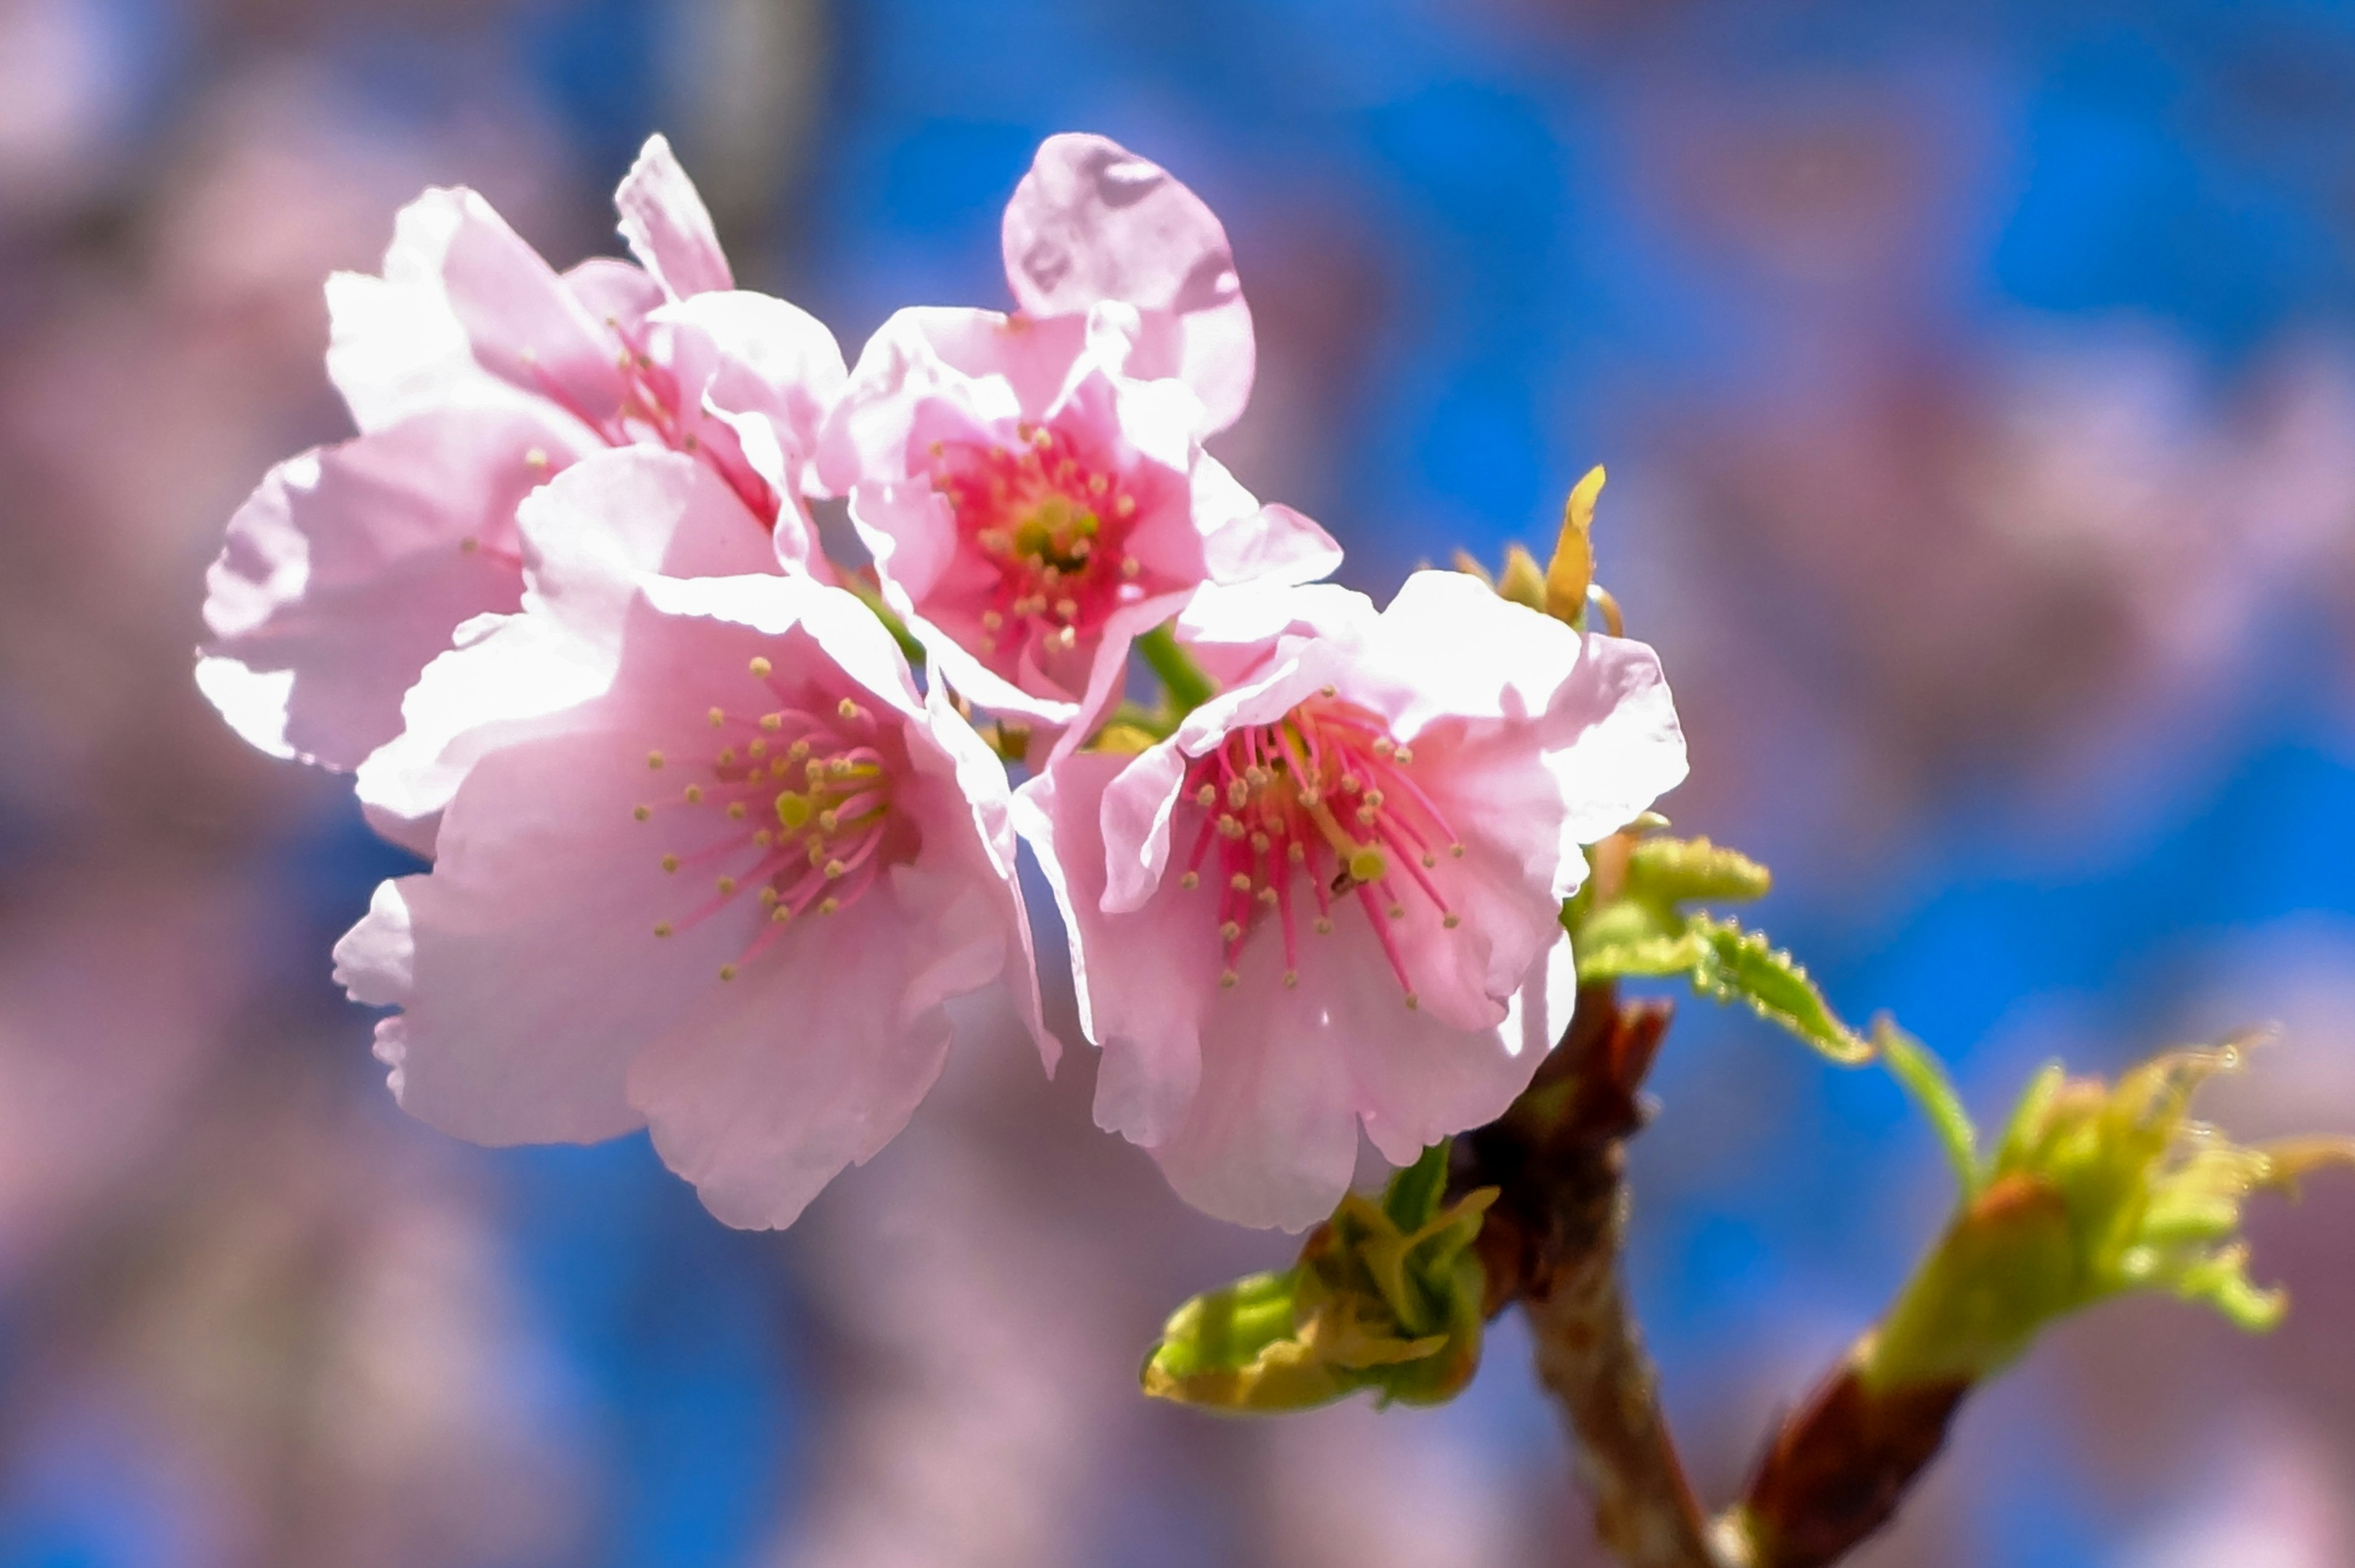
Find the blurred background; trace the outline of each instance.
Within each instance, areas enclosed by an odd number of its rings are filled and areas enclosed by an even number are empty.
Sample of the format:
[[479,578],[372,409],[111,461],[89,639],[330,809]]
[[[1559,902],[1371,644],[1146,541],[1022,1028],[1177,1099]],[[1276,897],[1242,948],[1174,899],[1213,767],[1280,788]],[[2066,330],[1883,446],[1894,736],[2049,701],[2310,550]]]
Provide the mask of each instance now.
[[[1475,1567],[1596,1563],[1561,1440],[1508,1318],[1471,1392],[1450,1408],[1231,1424],[1142,1401],[1134,1371],[1163,1313],[1187,1293],[1290,1255],[1291,1243],[1192,1217],[1138,1154],[1090,1128],[1085,1051],[1050,1087],[1010,1040],[964,1050],[910,1133],[781,1237],[725,1231],[636,1139],[600,1148],[485,1153],[403,1118],[327,974],[327,948],[400,859],[370,840],[339,782],[244,751],[190,683],[203,572],[229,514],[272,460],[348,429],[322,374],[324,273],[378,263],[397,207],[426,184],[473,184],[559,265],[613,246],[610,190],[647,131],[666,129],[715,208],[741,279],[805,304],[855,348],[900,303],[1003,304],[997,213],[1043,133],[1101,130],[1174,169],[1226,219],[1261,334],[1257,398],[1220,450],[1248,484],[1325,520],[1378,597],[1420,561],[1546,540],[1568,485],[1603,460],[1602,569],[1676,681],[1697,768],[1668,811],[1777,868],[1763,923],[1806,955],[1851,1018],[1887,1007],[1944,1051],[1989,1115],[2052,1053],[2088,1070],[2265,1018],[2289,1031],[2213,1108],[2238,1131],[2355,1125],[2355,5],[2254,0],[1813,5],[1579,0],[0,0],[0,1568]],[[2256,1216],[2257,1275],[2296,1294],[2289,1325],[2256,1342],[2170,1302],[2115,1306],[2057,1334],[1963,1419],[1949,1459],[1863,1563],[1880,1568],[2344,1568],[2355,1555],[2355,1192],[2344,1179]],[[1689,1004],[1656,1084],[1666,1112],[1638,1146],[1634,1277],[1674,1415],[1711,1499],[1731,1496],[1763,1431],[1886,1299],[1948,1198],[1933,1145],[1881,1075],[1832,1071],[1755,1022]]]

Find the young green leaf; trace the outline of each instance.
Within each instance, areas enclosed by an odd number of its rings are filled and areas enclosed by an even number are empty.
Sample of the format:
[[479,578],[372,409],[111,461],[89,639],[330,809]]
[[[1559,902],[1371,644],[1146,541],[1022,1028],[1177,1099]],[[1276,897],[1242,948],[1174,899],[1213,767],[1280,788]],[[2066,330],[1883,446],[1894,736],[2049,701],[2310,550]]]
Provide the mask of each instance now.
[[1703,839],[1621,836],[1594,848],[1597,873],[1563,908],[1562,922],[1571,937],[1582,985],[1631,977],[1684,976],[1700,994],[1721,1002],[1741,1001],[1837,1061],[1851,1065],[1870,1061],[1874,1048],[1836,1016],[1806,970],[1790,955],[1733,921],[1687,910],[1687,904],[1754,900],[1771,889],[1771,873],[1749,857]]
[[1777,1023],[1834,1061],[1848,1066],[1870,1061],[1874,1047],[1844,1024],[1831,1010],[1806,969],[1786,951],[1773,947],[1763,933],[1745,932],[1736,922],[1699,915],[1691,917],[1691,930],[1703,943],[1703,956],[1690,973],[1695,990],[1720,1001],[1742,1000],[1768,1021]]
[[1983,1183],[1976,1128],[1941,1060],[1885,1016],[1876,1020],[1873,1041],[1889,1071],[1930,1121],[1940,1140],[1966,1200],[1977,1195]]

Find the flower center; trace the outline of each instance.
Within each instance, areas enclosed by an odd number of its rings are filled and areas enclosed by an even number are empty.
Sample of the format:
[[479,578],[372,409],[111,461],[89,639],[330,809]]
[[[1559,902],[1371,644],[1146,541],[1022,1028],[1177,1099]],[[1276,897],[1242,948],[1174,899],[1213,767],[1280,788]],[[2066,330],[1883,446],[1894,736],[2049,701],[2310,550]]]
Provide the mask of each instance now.
[[1179,885],[1193,890],[1206,875],[1218,878],[1220,933],[1227,960],[1220,984],[1232,987],[1242,945],[1257,924],[1271,912],[1282,928],[1287,987],[1297,982],[1298,955],[1294,879],[1304,878],[1315,904],[1314,932],[1331,932],[1336,901],[1353,896],[1372,926],[1412,1008],[1419,1002],[1391,924],[1405,916],[1404,890],[1410,886],[1452,930],[1459,922],[1429,874],[1442,852],[1459,857],[1465,852],[1444,817],[1412,776],[1412,752],[1393,740],[1383,720],[1326,688],[1272,724],[1238,729],[1214,752],[1192,762],[1185,779],[1185,795],[1206,814]]
[[1013,446],[935,442],[931,448],[932,486],[949,502],[961,535],[996,574],[980,619],[979,651],[992,663],[1010,666],[1020,652],[1066,652],[1096,635],[1115,608],[1144,597],[1141,564],[1125,548],[1141,505],[1133,476],[1089,455],[1063,431],[1024,423]]
[[[677,922],[661,921],[653,929],[658,938],[698,924],[743,897],[755,897],[768,916],[743,953],[719,972],[726,981],[801,916],[831,915],[868,892],[885,866],[906,860],[914,850],[912,833],[890,807],[895,761],[885,752],[891,740],[870,709],[847,695],[828,708],[806,691],[797,706],[775,678],[770,659],[755,656],[749,667],[770,710],[742,716],[714,706],[706,718],[722,742],[709,763],[686,769],[691,780],[669,801],[638,805],[633,814],[643,823],[675,806],[689,808],[711,842],[689,853],[666,852],[660,861],[666,873],[696,867],[714,876],[714,894]],[[667,772],[674,763],[655,751],[646,760],[653,772]]]

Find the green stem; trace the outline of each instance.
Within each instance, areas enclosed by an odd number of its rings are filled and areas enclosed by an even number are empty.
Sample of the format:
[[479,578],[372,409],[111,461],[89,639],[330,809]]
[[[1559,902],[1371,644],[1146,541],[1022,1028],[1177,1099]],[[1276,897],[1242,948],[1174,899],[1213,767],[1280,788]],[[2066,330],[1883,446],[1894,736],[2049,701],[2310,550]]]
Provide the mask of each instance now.
[[1166,688],[1172,718],[1180,718],[1209,700],[1216,692],[1216,686],[1178,643],[1167,623],[1140,635],[1135,642],[1135,649]]
[[925,650],[896,612],[884,601],[879,586],[860,572],[846,571],[840,574],[841,583],[873,613],[892,636],[912,667],[920,670],[925,667]]

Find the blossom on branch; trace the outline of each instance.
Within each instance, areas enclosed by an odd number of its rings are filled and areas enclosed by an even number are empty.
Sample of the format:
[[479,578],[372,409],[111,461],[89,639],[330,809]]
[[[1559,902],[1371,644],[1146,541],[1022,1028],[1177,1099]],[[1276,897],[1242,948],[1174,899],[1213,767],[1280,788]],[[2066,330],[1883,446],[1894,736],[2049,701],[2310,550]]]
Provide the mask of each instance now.
[[598,257],[559,275],[472,190],[431,189],[400,213],[381,276],[336,275],[327,288],[333,332],[327,367],[362,433],[352,441],[306,453],[274,468],[231,521],[227,546],[210,573],[198,682],[239,733],[264,750],[349,770],[398,731],[400,696],[469,618],[515,609],[523,587],[515,509],[523,496],[585,456],[614,447],[648,446],[687,453],[721,483],[749,536],[769,538],[782,565],[825,571],[799,497],[813,487],[816,429],[845,375],[839,351],[826,327],[786,302],[735,290],[703,204],[660,136],[651,139],[617,194],[623,232],[640,265]]
[[1202,203],[1166,172],[1097,136],[1063,135],[1049,139],[1007,209],[1004,245],[1018,312],[919,307],[897,312],[865,347],[822,443],[824,483],[850,496],[851,517],[874,556],[884,595],[957,689],[987,707],[1077,732],[1115,694],[1131,639],[1172,616],[1201,582],[1310,581],[1338,564],[1339,550],[1319,527],[1286,507],[1260,505],[1200,444],[1241,412],[1252,379],[1252,331],[1221,227]]
[[[447,795],[432,873],[389,881],[336,952],[338,976],[357,1000],[402,1009],[378,1025],[378,1047],[403,1107],[443,1130],[484,1143],[598,1140],[647,1125],[658,1151],[730,1224],[785,1226],[843,1166],[868,1158],[896,1133],[939,1073],[951,1036],[950,999],[1002,985],[1051,1066],[1057,1048],[1042,1029],[1002,767],[938,689],[921,695],[890,633],[855,596],[807,575],[741,571],[743,540],[700,526],[727,499],[721,481],[683,454],[612,453],[584,462],[523,507],[524,607],[433,665],[410,698],[411,732],[369,763],[382,796]],[[687,498],[673,507],[645,504],[666,483]]]
[[1329,1213],[1353,1174],[1359,1125],[1387,1160],[1405,1166],[1432,1142],[1501,1115],[1566,1023],[1576,981],[1559,914],[1587,872],[1582,848],[1634,818],[1685,774],[1684,743],[1656,656],[1642,644],[1574,631],[1455,573],[1418,572],[1380,615],[1363,597],[1337,589],[1204,592],[1178,632],[1235,682],[1141,756],[1082,752],[1056,760],[1018,796],[1018,819],[1047,866],[1071,934],[1083,1028],[1103,1051],[1097,1120],[1151,1150],[1181,1196],[1220,1218],[1295,1230]]

